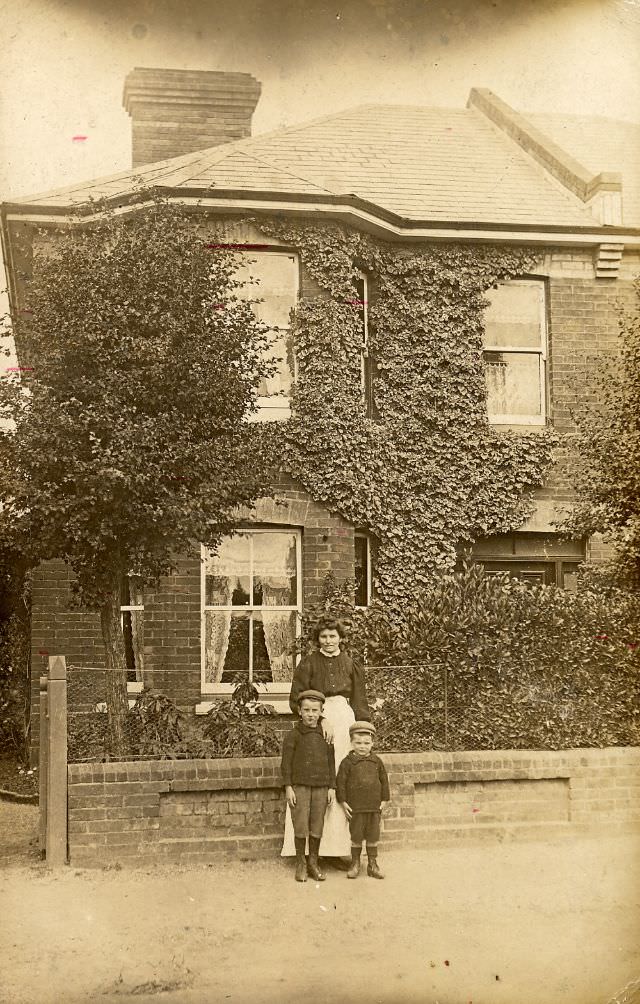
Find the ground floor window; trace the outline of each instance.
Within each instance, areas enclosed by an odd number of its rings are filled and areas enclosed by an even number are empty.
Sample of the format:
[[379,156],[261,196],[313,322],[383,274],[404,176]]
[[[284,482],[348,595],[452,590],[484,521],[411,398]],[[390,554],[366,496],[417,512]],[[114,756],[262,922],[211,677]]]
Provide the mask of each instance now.
[[472,552],[474,560],[481,562],[489,574],[505,572],[512,576],[533,584],[554,584],[573,591],[577,588],[577,568],[585,559],[584,541],[578,540],[561,540],[558,534],[524,533],[495,535],[475,543]]
[[142,585],[138,576],[130,574],[122,576],[120,590],[120,601],[121,621],[124,639],[128,684],[141,684],[144,679],[144,602]]
[[301,544],[299,531],[287,529],[246,529],[223,539],[216,550],[203,548],[202,577],[202,692],[230,691],[238,680],[246,679],[265,684],[268,690],[288,691],[295,664],[294,645],[298,631],[301,608]]
[[364,608],[370,604],[372,597],[372,570],[370,537],[365,533],[356,531],[354,539],[355,551],[354,577],[355,581],[355,606]]

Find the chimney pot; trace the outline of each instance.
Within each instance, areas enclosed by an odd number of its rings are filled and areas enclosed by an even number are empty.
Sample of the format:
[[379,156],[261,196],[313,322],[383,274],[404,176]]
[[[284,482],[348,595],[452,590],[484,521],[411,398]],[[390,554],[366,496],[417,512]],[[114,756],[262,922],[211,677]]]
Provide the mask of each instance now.
[[136,68],[126,76],[122,103],[132,119],[132,162],[133,168],[248,137],[251,133],[251,119],[261,92],[261,84],[249,73],[145,68]]

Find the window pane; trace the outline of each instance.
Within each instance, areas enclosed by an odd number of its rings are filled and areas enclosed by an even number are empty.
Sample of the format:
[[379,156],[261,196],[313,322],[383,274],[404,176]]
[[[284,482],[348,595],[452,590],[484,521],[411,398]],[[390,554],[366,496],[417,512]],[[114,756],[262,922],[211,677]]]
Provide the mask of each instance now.
[[485,344],[488,348],[501,346],[543,348],[543,308],[544,286],[539,283],[516,283],[504,283],[486,293],[490,303],[484,314]]
[[489,575],[501,572],[507,572],[510,576],[532,584],[554,584],[556,575],[554,562],[530,562],[486,561],[482,560],[485,569],[485,573]]
[[367,606],[369,602],[369,590],[368,588],[369,580],[368,542],[366,537],[362,535],[355,535],[355,566],[354,570],[355,582],[355,602],[356,606]]
[[277,368],[273,374],[266,378],[261,378],[258,385],[258,397],[268,397],[276,395],[288,397],[291,391],[292,377],[292,363],[286,338],[281,336],[277,333],[273,333],[269,343],[268,358],[277,360]]
[[205,606],[240,606],[249,604],[250,543],[248,534],[240,534],[223,538],[215,554],[207,550],[205,560]]
[[540,372],[540,358],[539,354],[494,352],[485,352],[485,366],[487,390],[487,409],[490,416],[504,415],[533,417],[542,415],[542,402]]
[[296,551],[297,541],[295,533],[275,532],[254,533],[254,567],[253,604],[259,606],[295,606],[297,602],[297,556]]
[[242,298],[263,300],[253,306],[256,317],[272,327],[285,328],[290,327],[290,312],[296,302],[297,270],[295,257],[290,255],[266,252],[260,253],[239,254],[236,277],[247,284],[236,293]]
[[127,681],[132,682],[138,682],[144,680],[144,645],[143,622],[143,611],[123,611],[121,615],[124,639],[127,674]]
[[295,640],[296,626],[296,612],[269,612],[263,611],[253,614],[253,680],[260,682],[290,682],[293,676],[294,660],[292,649]]
[[562,565],[562,586],[569,591],[574,592],[578,592],[578,579],[577,564],[564,562]]
[[206,611],[204,627],[205,635],[205,683],[233,683],[238,675],[247,678],[249,673],[249,614],[225,612]]

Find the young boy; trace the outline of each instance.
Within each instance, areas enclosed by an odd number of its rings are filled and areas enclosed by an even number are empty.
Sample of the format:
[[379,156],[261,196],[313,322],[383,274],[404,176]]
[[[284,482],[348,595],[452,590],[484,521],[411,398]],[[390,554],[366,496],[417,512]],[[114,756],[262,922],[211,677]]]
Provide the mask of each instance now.
[[375,727],[366,721],[357,721],[350,726],[349,731],[353,749],[340,763],[337,778],[337,800],[341,803],[350,824],[352,862],[346,877],[356,879],[360,870],[360,861],[363,839],[366,843],[368,861],[367,875],[376,879],[384,879],[377,862],[377,847],[379,839],[382,803],[390,801],[389,783],[386,770],[380,758],[372,750]]
[[[287,802],[291,811],[295,837],[296,859],[295,880],[305,882],[308,874],[316,881],[323,881],[326,877],[319,867],[318,856],[327,805],[333,802],[335,795],[335,756],[333,747],[325,741],[319,722],[325,699],[321,692],[314,690],[305,690],[298,695],[298,707],[300,720],[284,738],[281,767]],[[307,836],[309,840],[309,860],[305,861],[305,848]]]

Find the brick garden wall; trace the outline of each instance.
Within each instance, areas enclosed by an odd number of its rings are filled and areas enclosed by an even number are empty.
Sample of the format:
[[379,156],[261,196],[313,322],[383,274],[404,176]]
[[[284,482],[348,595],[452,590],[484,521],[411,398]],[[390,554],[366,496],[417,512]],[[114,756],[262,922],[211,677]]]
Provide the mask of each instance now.
[[[599,750],[462,752],[382,755],[391,781],[392,800],[384,821],[382,847],[429,846],[439,842],[464,839],[539,839],[640,828],[640,748],[615,748]],[[163,761],[69,765],[69,852],[72,865],[100,866],[116,862],[146,865],[150,862],[205,863],[227,858],[273,858],[279,854],[283,827],[284,801],[277,758],[232,760]]]

